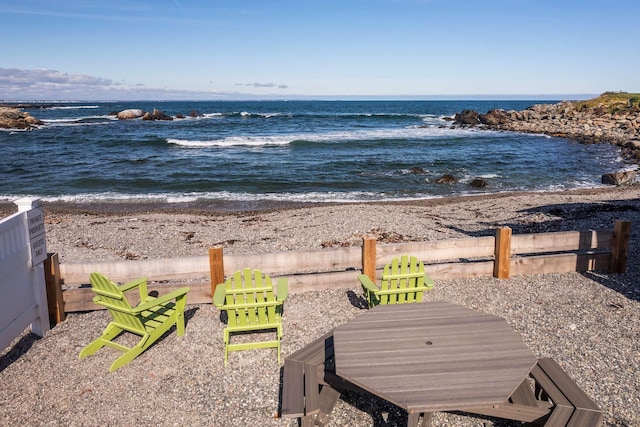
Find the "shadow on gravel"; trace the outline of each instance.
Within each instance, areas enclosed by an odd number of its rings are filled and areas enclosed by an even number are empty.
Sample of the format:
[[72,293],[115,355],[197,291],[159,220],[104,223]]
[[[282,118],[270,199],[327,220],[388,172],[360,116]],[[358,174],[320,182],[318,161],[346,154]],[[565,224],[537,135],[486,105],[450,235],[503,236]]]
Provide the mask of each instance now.
[[7,353],[0,357],[0,372],[1,372],[18,359],[28,352],[28,351],[33,345],[37,340],[41,339],[39,336],[33,333],[29,333],[21,338],[15,345],[13,345]]
[[[613,229],[616,220],[631,221],[631,231],[627,261],[626,272],[619,274],[604,272],[581,271],[580,274],[589,279],[619,293],[632,300],[640,301],[640,289],[637,285],[640,274],[640,216],[640,198],[600,203],[571,203],[550,205],[533,208],[529,210],[519,211],[546,217],[550,220],[533,226],[525,227],[521,224],[515,224],[509,225],[513,231],[519,233],[553,231],[585,231],[589,229],[598,230]],[[582,224],[588,224],[587,228]]]
[[368,305],[366,300],[363,295],[357,295],[354,291],[350,290],[345,293],[346,294],[350,302],[355,308],[362,309],[368,309]]
[[[640,216],[640,198],[600,203],[566,203],[534,207],[517,211],[517,213],[522,214],[523,218],[510,222],[479,221],[476,223],[486,225],[487,229],[472,231],[452,225],[446,225],[450,229],[467,236],[472,237],[494,236],[496,227],[510,227],[513,234],[520,234],[565,231],[585,231],[589,229],[595,229],[599,230],[612,229],[616,220],[627,220],[632,222],[632,234],[634,219],[636,228],[640,227],[638,220]],[[587,228],[582,224],[588,224]]]
[[[405,410],[390,403],[381,398],[372,395],[365,392],[347,391],[342,391],[340,398],[344,402],[371,416],[374,427],[385,427],[407,425],[408,419],[408,414]],[[522,426],[521,422],[514,421],[456,411],[452,411],[451,413],[472,418],[477,421],[484,420],[489,422],[484,424],[496,427],[507,427]]]
[[[610,289],[619,293],[632,300],[640,301],[640,286],[638,283],[638,274],[639,270],[638,266],[633,266],[632,268],[635,272],[635,274],[628,273],[630,269],[629,264],[627,266],[627,273],[617,274],[602,273],[600,274],[588,271],[584,272],[580,272],[583,276]],[[615,303],[611,303],[611,308],[622,308]]]
[[185,323],[185,329],[188,324],[190,320],[190,319],[194,317],[196,312],[199,310],[199,307],[191,307],[193,308],[189,308],[185,309],[184,313]]
[[581,271],[580,274],[635,301],[640,301],[640,287],[636,284],[640,282],[640,220],[640,197],[636,199],[631,199],[592,203],[564,203],[534,207],[517,211],[523,218],[507,223],[495,223],[485,222],[486,229],[474,231],[468,231],[460,227],[448,226],[453,230],[470,237],[494,236],[496,227],[509,227],[514,235],[521,234],[569,231],[612,230],[616,220],[631,221],[631,231],[627,261],[626,272],[621,274],[602,272]]

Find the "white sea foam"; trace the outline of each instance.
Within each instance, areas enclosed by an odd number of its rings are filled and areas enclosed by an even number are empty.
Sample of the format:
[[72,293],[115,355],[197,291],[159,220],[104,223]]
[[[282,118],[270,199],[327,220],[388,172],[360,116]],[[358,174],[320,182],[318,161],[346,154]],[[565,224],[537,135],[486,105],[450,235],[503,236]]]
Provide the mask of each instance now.
[[168,143],[184,147],[193,148],[220,147],[247,146],[253,146],[288,145],[292,141],[288,137],[264,136],[262,137],[233,137],[211,140],[186,140],[170,138],[166,139]]
[[501,176],[501,175],[494,173],[488,173],[484,174],[476,175],[475,178],[481,178],[485,179],[500,178]]
[[409,197],[396,197],[381,193],[359,191],[349,192],[321,192],[299,193],[237,193],[223,191],[217,192],[168,193],[152,194],[138,194],[134,195],[110,192],[100,193],[89,193],[73,195],[46,196],[30,195],[0,195],[0,201],[12,201],[22,197],[36,198],[45,202],[86,203],[98,202],[103,203],[185,203],[201,201],[248,202],[299,202],[332,203],[378,201],[392,200],[397,201],[417,200],[428,198],[439,198],[443,196],[428,194],[416,195]]
[[250,203],[271,202],[343,203],[352,202],[401,201],[421,200],[455,196],[501,193],[509,191],[531,191],[535,192],[556,191],[584,188],[601,188],[606,186],[600,183],[587,180],[577,180],[561,184],[549,185],[542,188],[517,188],[501,189],[494,186],[480,193],[477,188],[442,194],[437,194],[426,192],[408,195],[400,193],[390,194],[390,193],[359,191],[339,192],[277,193],[251,193],[241,192],[237,193],[225,191],[215,192],[196,192],[145,194],[127,194],[112,192],[75,194],[75,195],[45,196],[34,194],[0,194],[0,201],[9,202],[24,197],[35,198],[47,202],[88,203],[94,202],[105,203],[190,203],[202,201],[207,202],[246,202]]
[[48,123],[69,123],[78,122],[84,120],[99,120],[97,119],[105,120],[116,121],[118,120],[116,116],[102,115],[98,115],[96,116],[86,116],[69,118],[51,119],[42,119],[43,122]]
[[[43,119],[42,122],[46,125],[50,127],[60,127],[67,126],[65,127],[78,126],[89,126],[111,124],[111,122],[119,120],[114,116],[109,116],[106,115],[102,116],[88,116],[77,118],[49,119]],[[86,120],[94,120],[92,121],[84,121]]]
[[[294,141],[327,142],[336,142],[354,140],[362,141],[392,139],[417,139],[452,138],[464,136],[478,131],[466,128],[456,129],[443,129],[435,127],[409,127],[405,128],[338,131],[321,133],[302,133],[268,136],[236,136],[224,138],[207,140],[193,140],[173,138],[168,138],[167,143],[193,148],[218,147],[252,146],[287,145]],[[483,131],[481,135],[487,137],[494,134],[490,131]]]
[[53,110],[59,109],[60,110],[79,109],[93,109],[100,108],[99,106],[95,105],[79,105],[77,106],[63,106],[49,107]]

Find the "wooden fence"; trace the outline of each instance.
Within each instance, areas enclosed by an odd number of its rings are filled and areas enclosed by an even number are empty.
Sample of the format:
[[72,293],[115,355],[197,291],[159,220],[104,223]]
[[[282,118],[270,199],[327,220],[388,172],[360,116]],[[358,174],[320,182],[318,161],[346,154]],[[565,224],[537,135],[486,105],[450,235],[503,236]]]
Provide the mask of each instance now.
[[51,289],[59,289],[64,285],[65,290],[52,293],[62,299],[49,304],[63,313],[98,309],[92,302],[93,295],[87,283],[90,272],[99,271],[112,280],[122,282],[144,276],[150,281],[149,288],[163,293],[185,285],[192,288],[188,296],[189,303],[211,303],[215,284],[223,282],[225,275],[244,267],[258,268],[274,277],[287,276],[291,293],[322,289],[350,287],[358,283],[356,277],[361,271],[375,279],[391,257],[406,253],[416,256],[425,263],[426,271],[434,280],[483,276],[492,276],[505,279],[513,275],[539,274],[557,272],[604,270],[615,273],[625,272],[628,253],[631,223],[627,221],[616,221],[613,230],[599,231],[574,231],[513,235],[508,227],[497,229],[495,236],[394,244],[377,244],[375,239],[364,239],[362,247],[344,247],[316,250],[250,254],[224,254],[221,247],[209,249],[209,256],[182,258],[75,264],[59,264],[54,253],[47,264],[46,273]]

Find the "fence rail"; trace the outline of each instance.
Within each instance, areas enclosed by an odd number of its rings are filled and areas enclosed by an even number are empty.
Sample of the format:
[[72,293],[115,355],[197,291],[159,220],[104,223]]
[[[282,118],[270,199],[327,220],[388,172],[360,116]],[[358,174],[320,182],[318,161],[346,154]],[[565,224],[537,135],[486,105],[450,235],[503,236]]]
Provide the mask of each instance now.
[[576,271],[607,270],[614,273],[625,272],[628,253],[631,223],[627,221],[616,221],[613,230],[597,231],[575,231],[513,235],[508,227],[497,229],[495,236],[379,245],[375,239],[364,238],[362,247],[346,247],[316,250],[250,254],[224,254],[221,247],[209,249],[209,256],[182,258],[95,263],[73,263],[57,265],[57,257],[51,257],[52,267],[47,268],[48,281],[55,281],[54,290],[64,284],[66,290],[57,293],[63,301],[50,302],[50,306],[64,307],[63,312],[84,311],[98,309],[92,302],[93,295],[87,283],[90,272],[99,271],[114,281],[122,282],[143,276],[150,281],[150,289],[166,292],[187,285],[192,287],[188,297],[189,303],[210,303],[216,284],[223,282],[225,274],[246,267],[256,268],[269,273],[272,277],[287,276],[291,292],[302,292],[321,289],[349,287],[357,283],[356,275],[361,271],[375,279],[380,275],[380,268],[392,257],[408,252],[425,262],[425,271],[435,280],[484,276],[492,276],[505,279],[517,275]]

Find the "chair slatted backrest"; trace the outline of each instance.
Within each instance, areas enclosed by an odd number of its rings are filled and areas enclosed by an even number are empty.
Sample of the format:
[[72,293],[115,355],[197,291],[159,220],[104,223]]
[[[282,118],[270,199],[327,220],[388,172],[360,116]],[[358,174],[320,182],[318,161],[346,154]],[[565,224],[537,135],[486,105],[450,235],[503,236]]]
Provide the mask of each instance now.
[[114,323],[126,330],[145,333],[145,328],[143,322],[133,311],[131,306],[123,292],[116,284],[100,273],[95,272],[90,274],[90,281],[93,291],[96,295],[93,300],[96,304],[102,305],[107,308],[113,319]]
[[282,304],[276,300],[271,279],[268,275],[256,270],[246,268],[237,271],[225,281],[225,308],[228,313],[228,326],[233,327],[267,325],[276,322],[277,306]]
[[[381,304],[394,304],[401,303],[420,302],[423,300],[424,282],[424,267],[423,263],[413,256],[403,255],[401,257],[392,259],[392,261],[384,267],[380,289],[378,296]],[[385,291],[398,291],[406,288],[407,292],[395,292],[385,293]],[[420,289],[417,291],[411,291],[411,289]]]

